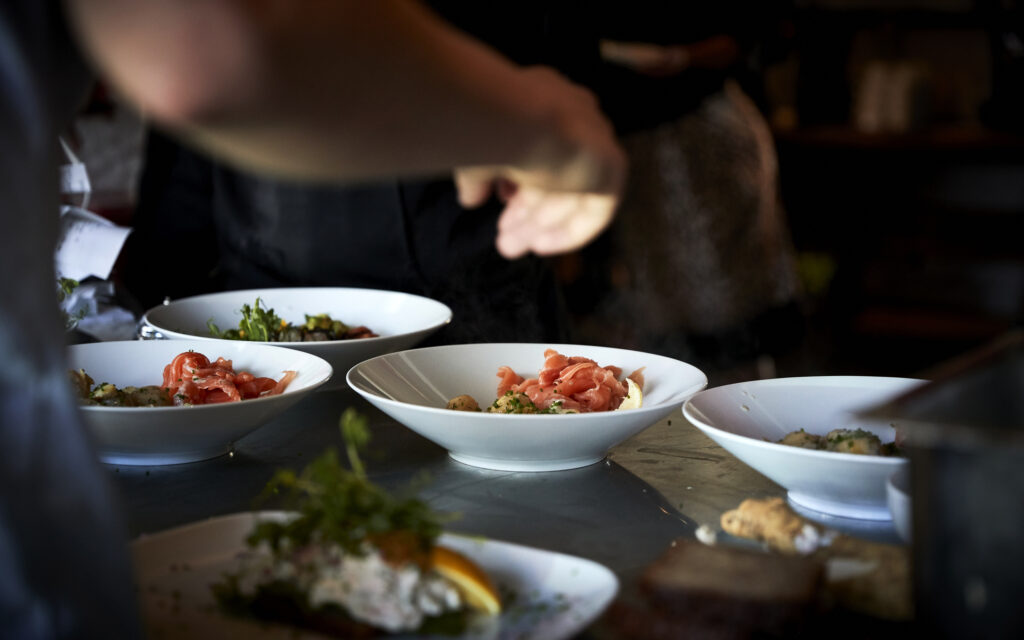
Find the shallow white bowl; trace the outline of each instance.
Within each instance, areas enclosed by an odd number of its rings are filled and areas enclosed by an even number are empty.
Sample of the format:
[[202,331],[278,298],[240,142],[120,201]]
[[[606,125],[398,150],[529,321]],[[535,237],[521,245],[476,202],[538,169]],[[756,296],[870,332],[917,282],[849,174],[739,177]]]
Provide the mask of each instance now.
[[[563,344],[500,343],[456,345],[409,350],[373,358],[352,368],[347,375],[348,384],[376,407],[419,434],[446,448],[453,459],[472,466],[511,471],[551,471],[580,467],[603,460],[609,449],[678,409],[686,399],[707,385],[706,374],[689,364],[661,356],[622,349]],[[624,376],[643,366],[645,381],[643,406],[637,409],[564,415],[529,415],[455,411],[446,409],[447,400],[464,393],[474,396],[482,407],[490,404],[496,397],[498,367],[507,365],[525,378],[536,377],[543,365],[545,349],[552,348],[567,356],[587,356],[603,366],[614,365],[622,368]]]
[[886,488],[887,502],[896,531],[902,540],[909,543],[912,539],[912,506],[910,488],[910,472],[909,465],[901,468],[887,478]]
[[791,502],[811,510],[843,517],[876,520],[890,520],[886,497],[886,480],[898,469],[908,464],[905,458],[861,455],[804,449],[776,443],[787,433],[802,428],[810,433],[823,435],[836,428],[864,429],[876,433],[885,443],[894,440],[896,424],[862,417],[858,413],[924,382],[916,379],[858,376],[821,376],[771,379],[732,384],[705,390],[692,397],[683,407],[683,414],[690,422],[739,459],[786,489]]
[[356,288],[305,287],[238,290],[183,298],[148,310],[143,317],[143,322],[165,338],[229,342],[211,336],[207,324],[211,319],[222,331],[238,327],[243,304],[252,306],[259,296],[263,307],[272,309],[281,318],[294,324],[301,324],[307,315],[325,313],[352,326],[364,325],[380,336],[375,338],[318,342],[273,342],[255,343],[277,345],[310,353],[325,359],[340,375],[324,388],[336,388],[345,386],[341,374],[357,363],[381,354],[410,348],[451,321],[453,311],[443,303],[424,297],[398,292]]
[[163,368],[183,351],[194,350],[215,361],[219,356],[231,360],[235,371],[248,371],[256,375],[279,379],[287,369],[298,373],[282,394],[230,403],[184,407],[121,407],[81,406],[102,462],[121,465],[160,465],[195,461],[215,457],[228,452],[234,442],[276,417],[331,378],[332,368],[324,359],[304,352],[254,343],[163,340],[137,341],[103,342],[73,345],[68,348],[69,365],[75,370],[82,369],[98,383],[108,382],[120,387],[162,384]]

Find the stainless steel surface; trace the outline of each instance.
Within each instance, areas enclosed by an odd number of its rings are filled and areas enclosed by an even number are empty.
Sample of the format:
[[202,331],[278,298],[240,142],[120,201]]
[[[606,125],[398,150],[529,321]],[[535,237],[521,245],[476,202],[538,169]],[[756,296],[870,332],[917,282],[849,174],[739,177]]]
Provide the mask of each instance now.
[[248,510],[276,468],[300,468],[329,446],[341,446],[338,419],[345,407],[354,406],[371,418],[373,439],[365,461],[372,479],[395,490],[421,481],[420,495],[440,511],[458,514],[449,529],[587,557],[606,565],[625,578],[653,559],[674,537],[692,535],[694,523],[669,505],[660,493],[616,462],[607,461],[577,470],[546,473],[501,472],[469,467],[451,460],[444,450],[391,420],[350,391],[314,393],[282,417],[236,443],[233,454],[197,463],[152,467],[110,467],[124,498],[130,532],[134,536],[224,514]]
[[156,329],[142,321],[137,324],[136,335],[138,340],[156,340],[165,339],[164,335]]
[[[314,393],[280,418],[237,442],[232,454],[197,463],[155,467],[109,467],[123,496],[130,533],[136,536],[219,515],[249,510],[276,468],[300,468],[329,446],[341,446],[338,418],[346,407],[354,406],[370,418],[373,438],[365,462],[373,480],[393,490],[418,482],[418,494],[440,511],[459,514],[448,529],[585,557],[604,564],[618,574],[624,590],[628,590],[643,567],[659,556],[676,537],[692,537],[700,523],[718,527],[720,515],[746,498],[784,495],[782,489],[726,452],[676,413],[614,448],[607,460],[581,469],[542,473],[504,472],[468,467],[449,458],[444,450],[397,423],[348,389]],[[863,523],[834,519],[826,524],[860,535],[888,541],[898,540],[891,524],[873,523],[873,530],[856,532]],[[600,621],[585,637],[602,634]]]

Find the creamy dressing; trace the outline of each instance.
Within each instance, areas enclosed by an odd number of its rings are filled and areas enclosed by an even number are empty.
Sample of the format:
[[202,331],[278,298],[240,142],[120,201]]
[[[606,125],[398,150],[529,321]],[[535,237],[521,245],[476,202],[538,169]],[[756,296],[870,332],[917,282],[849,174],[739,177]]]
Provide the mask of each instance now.
[[391,632],[418,630],[425,618],[464,608],[458,589],[449,581],[434,571],[423,571],[415,563],[396,567],[387,563],[376,548],[366,544],[363,556],[345,554],[337,545],[311,545],[274,561],[268,554],[260,554],[261,560],[249,564],[238,587],[247,595],[254,593],[259,584],[276,580],[284,580],[294,584],[307,595],[309,605],[314,608],[331,604],[340,606],[357,620]]

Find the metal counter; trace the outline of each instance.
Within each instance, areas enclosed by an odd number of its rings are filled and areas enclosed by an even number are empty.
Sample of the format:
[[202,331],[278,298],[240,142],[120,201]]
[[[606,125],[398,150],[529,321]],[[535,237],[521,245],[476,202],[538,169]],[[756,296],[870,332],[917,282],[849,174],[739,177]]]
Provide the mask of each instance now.
[[[702,522],[716,527],[721,513],[738,505],[743,498],[782,495],[782,489],[717,446],[676,412],[619,446],[602,462],[575,470],[540,473],[495,471],[466,466],[449,458],[445,450],[392,420],[350,390],[315,392],[282,416],[237,442],[231,454],[196,463],[149,467],[109,466],[123,500],[129,531],[133,537],[216,516],[249,510],[276,468],[299,469],[330,446],[342,447],[338,421],[343,409],[352,405],[371,419],[372,439],[364,461],[372,480],[392,490],[417,482],[419,495],[440,511],[459,515],[447,529],[584,557],[608,566],[625,587],[678,536],[691,537]],[[895,540],[891,523],[826,522],[832,526],[883,540]]]

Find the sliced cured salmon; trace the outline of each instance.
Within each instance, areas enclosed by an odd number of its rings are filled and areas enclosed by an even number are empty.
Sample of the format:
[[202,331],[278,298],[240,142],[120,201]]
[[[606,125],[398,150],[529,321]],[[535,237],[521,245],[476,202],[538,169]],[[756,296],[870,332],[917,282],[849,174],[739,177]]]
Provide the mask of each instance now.
[[[497,394],[500,399],[509,392],[516,394],[525,394],[539,411],[547,411],[553,407],[562,411],[589,412],[607,411],[618,408],[630,390],[626,382],[621,378],[622,368],[611,365],[602,366],[592,359],[579,356],[566,356],[553,349],[546,349],[543,367],[536,378],[524,379],[508,366],[500,367],[497,374],[498,378]],[[642,389],[644,381],[641,368],[628,376]]]
[[171,397],[175,405],[197,405],[233,402],[282,393],[297,374],[293,371],[285,371],[280,381],[267,377],[258,377],[246,371],[234,372],[232,361],[221,357],[212,363],[205,355],[191,350],[178,355],[164,368],[162,386]]

